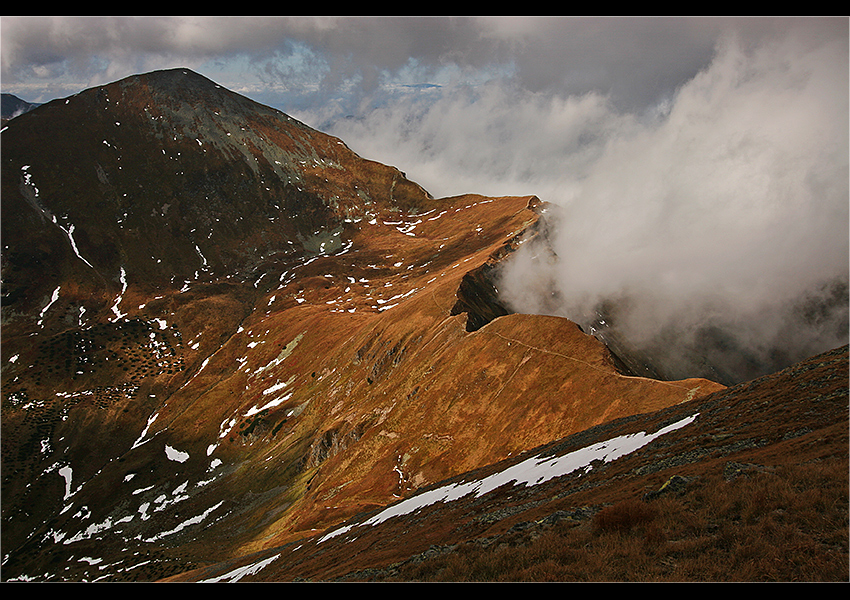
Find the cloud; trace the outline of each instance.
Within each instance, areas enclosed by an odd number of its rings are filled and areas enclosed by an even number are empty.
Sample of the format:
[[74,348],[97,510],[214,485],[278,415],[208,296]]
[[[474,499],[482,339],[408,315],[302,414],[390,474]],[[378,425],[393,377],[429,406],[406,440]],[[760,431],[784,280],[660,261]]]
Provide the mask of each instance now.
[[[559,314],[601,331],[598,312],[606,308],[606,336],[621,339],[659,363],[660,370],[675,376],[706,374],[732,382],[760,374],[847,342],[848,216],[848,53],[846,30],[828,36],[806,21],[799,27],[783,27],[752,37],[731,32],[719,37],[704,65],[674,89],[666,89],[651,102],[618,102],[613,92],[566,93],[553,84],[547,91],[525,88],[516,72],[475,85],[450,82],[440,88],[404,88],[349,119],[307,110],[299,116],[309,122],[319,122],[361,154],[398,166],[437,197],[474,192],[492,195],[535,194],[554,205],[546,218],[548,248],[532,244],[516,254],[499,287],[518,312]],[[706,353],[712,354],[713,371],[703,365]]]
[[360,154],[406,168],[410,176],[435,195],[442,196],[470,193],[503,195],[535,193],[548,196],[599,156],[606,140],[634,127],[634,117],[614,114],[607,99],[597,94],[570,97],[548,96],[519,89],[509,83],[490,82],[482,85],[402,90],[392,101],[386,100],[362,116],[339,119],[313,111],[303,111],[295,115],[311,122],[323,122],[325,129],[347,141]]
[[[477,193],[499,196],[534,194],[554,205],[546,219],[550,249],[531,246],[517,255],[501,286],[519,311],[558,313],[590,326],[598,308],[617,300],[616,332],[643,349],[670,349],[662,359],[671,372],[689,372],[694,364],[673,365],[673,359],[701,344],[734,346],[760,369],[846,342],[848,246],[848,26],[847,18],[420,18],[2,18],[3,85],[37,86],[45,96],[58,75],[69,88],[83,79],[93,85],[154,68],[189,66],[224,85],[340,137],[360,155],[396,166],[436,196]],[[29,102],[50,99],[23,95]]]
[[376,91],[385,82],[405,75],[425,81],[445,70],[473,82],[489,71],[500,78],[511,69],[519,86],[532,92],[553,91],[568,95],[591,92],[609,95],[615,102],[649,103],[658,95],[679,85],[705,64],[718,32],[730,26],[746,31],[749,36],[762,35],[793,20],[758,19],[455,17],[3,17],[2,22],[2,78],[5,85],[37,87],[45,94],[60,80],[67,85],[97,85],[146,70],[181,66],[198,69],[227,86],[245,85],[246,79],[268,88],[297,86],[307,81],[328,93],[365,94]]
[[[747,49],[734,39],[723,41],[712,64],[681,88],[656,122],[640,122],[607,139],[598,156],[549,199],[558,205],[548,224],[551,255],[535,258],[544,249],[534,245],[520,252],[504,275],[503,292],[519,311],[560,313],[590,327],[606,303],[616,302],[616,333],[643,350],[652,351],[668,372],[686,376],[695,364],[675,364],[711,333],[717,345],[735,346],[739,364],[723,365],[734,380],[847,342],[848,210],[848,81],[846,40],[812,46],[789,38]],[[832,318],[812,319],[814,306]],[[528,286],[529,273],[533,273],[540,293]]]

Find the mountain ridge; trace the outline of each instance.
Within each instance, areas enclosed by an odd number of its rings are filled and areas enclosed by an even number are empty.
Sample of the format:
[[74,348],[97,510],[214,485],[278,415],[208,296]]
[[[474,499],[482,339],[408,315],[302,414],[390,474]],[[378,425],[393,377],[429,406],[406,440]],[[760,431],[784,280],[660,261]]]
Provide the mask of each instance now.
[[[710,581],[845,581],[847,577],[847,349],[846,345],[770,375],[662,410],[612,420],[500,462],[432,485],[399,502],[361,515],[309,538],[182,574],[168,581]],[[807,501],[813,480],[821,482],[822,503],[815,518]]]
[[[31,156],[30,164],[17,163],[22,172],[18,187],[40,218],[54,221],[60,231],[60,240],[43,240],[52,253],[73,251],[80,259],[74,271],[82,282],[92,278],[115,285],[121,273],[116,256],[132,263],[137,285],[151,280],[162,286],[164,278],[189,280],[200,270],[256,270],[266,256],[288,251],[296,239],[304,247],[321,242],[315,230],[337,243],[345,209],[363,211],[360,203],[332,207],[338,191],[328,180],[317,186],[315,141],[309,141],[313,130],[287,116],[232,93],[187,70],[180,69],[133,77],[44,105],[23,123],[10,125],[4,133],[9,148],[7,161],[14,161],[17,150]],[[427,193],[403,178],[399,171],[356,157],[339,140],[322,135],[324,161],[357,161],[364,176],[358,181],[335,181],[348,197],[360,198],[359,193],[384,208],[389,201],[407,206],[428,200]],[[2,217],[11,223],[5,234],[13,243],[15,230],[32,237],[31,216],[12,213],[7,209]],[[128,177],[121,163],[121,152],[148,146],[151,151]],[[86,231],[73,231],[75,215],[99,214],[105,217],[102,230],[89,223]],[[54,127],[53,112],[68,113],[60,130],[41,134],[41,126]],[[73,174],[62,171],[70,155],[89,164],[76,166]],[[41,206],[38,189],[52,188],[49,207]],[[243,189],[252,189],[265,195],[245,205]],[[102,140],[86,135],[87,128],[107,128]],[[7,175],[5,197],[15,197],[15,181]],[[260,220],[281,219],[282,211],[294,224],[282,221],[272,228]],[[32,148],[44,135],[52,139],[47,147]],[[176,249],[170,256],[157,256],[161,247]],[[20,263],[35,262],[39,257],[12,257]],[[328,176],[345,169],[324,168],[321,173]],[[262,135],[259,123],[251,123],[246,114],[266,124]],[[203,164],[189,165],[188,160],[203,160]],[[374,200],[370,184],[378,187]],[[257,148],[256,157],[246,148]],[[229,107],[222,115],[219,105]],[[308,150],[298,154],[299,145]]]

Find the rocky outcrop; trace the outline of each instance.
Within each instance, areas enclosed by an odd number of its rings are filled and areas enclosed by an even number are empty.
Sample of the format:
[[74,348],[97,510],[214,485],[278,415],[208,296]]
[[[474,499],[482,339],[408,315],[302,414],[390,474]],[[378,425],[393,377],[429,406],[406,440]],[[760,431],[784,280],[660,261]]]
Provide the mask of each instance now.
[[[466,331],[471,332],[476,331],[494,319],[514,312],[508,302],[504,301],[499,291],[500,269],[521,244],[538,237],[540,221],[535,219],[519,234],[514,236],[507,242],[494,251],[485,263],[465,273],[457,290],[457,299],[451,310],[451,315],[466,314]],[[526,209],[538,216],[545,205],[534,195],[529,199]]]
[[476,331],[496,318],[507,315],[513,312],[500,298],[498,290],[496,273],[499,263],[489,262],[465,274],[457,290],[457,301],[451,311],[452,315],[467,313],[466,329],[469,333]]

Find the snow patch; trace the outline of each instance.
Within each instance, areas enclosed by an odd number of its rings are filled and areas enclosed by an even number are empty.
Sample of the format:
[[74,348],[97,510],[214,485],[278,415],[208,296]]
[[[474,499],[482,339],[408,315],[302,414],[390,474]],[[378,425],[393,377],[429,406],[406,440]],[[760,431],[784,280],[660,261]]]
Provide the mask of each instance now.
[[53,292],[50,300],[46,306],[42,310],[39,316],[38,325],[41,326],[43,325],[44,317],[47,311],[58,299],[61,286],[57,286],[57,288]]
[[66,484],[65,488],[66,488],[65,494],[62,500],[67,500],[72,494],[71,490],[72,474],[72,470],[70,466],[66,466],[59,469],[59,473],[65,480]]
[[611,462],[635,451],[665,434],[690,424],[697,418],[697,414],[668,425],[652,435],[642,432],[620,436],[579,449],[561,456],[533,457],[479,480],[447,485],[412,497],[389,507],[360,524],[353,524],[336,529],[319,539],[318,544],[345,533],[357,526],[376,525],[394,517],[409,514],[438,502],[449,502],[473,494],[480,497],[507,484],[531,486],[542,484],[551,479],[579,471],[590,472],[595,461]]
[[116,315],[112,322],[114,322],[123,317],[126,316],[126,313],[120,313],[119,306],[127,289],[127,284],[126,273],[123,265],[120,269],[120,281],[122,285],[122,289],[117,298],[115,303],[112,308],[113,313]]
[[165,452],[168,459],[177,462],[182,463],[189,459],[189,454],[185,452],[179,451],[172,447],[166,444],[165,448]]

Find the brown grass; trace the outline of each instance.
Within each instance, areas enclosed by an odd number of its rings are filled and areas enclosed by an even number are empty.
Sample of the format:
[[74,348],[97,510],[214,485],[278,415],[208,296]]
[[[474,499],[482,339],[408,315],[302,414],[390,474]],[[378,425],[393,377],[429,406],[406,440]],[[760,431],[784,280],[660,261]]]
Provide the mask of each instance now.
[[568,522],[533,529],[535,533],[501,537],[497,543],[470,542],[424,562],[403,564],[392,580],[417,581],[848,581],[848,474],[845,460],[795,465],[748,473],[730,481],[705,477],[693,484],[683,496],[665,495],[649,503],[638,500],[626,500],[600,510],[591,521],[578,525]]
[[650,523],[655,519],[657,511],[654,507],[642,501],[633,499],[627,499],[609,507],[604,508],[592,518],[592,527],[599,532],[626,532],[643,525]]

